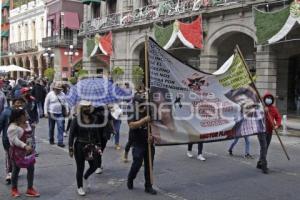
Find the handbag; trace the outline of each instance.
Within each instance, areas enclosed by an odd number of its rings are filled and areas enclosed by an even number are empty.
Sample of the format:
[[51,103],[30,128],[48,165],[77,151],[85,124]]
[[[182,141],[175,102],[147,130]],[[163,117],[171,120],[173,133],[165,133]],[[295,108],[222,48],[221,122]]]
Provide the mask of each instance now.
[[57,95],[56,95],[60,104],[61,104],[62,112],[63,117],[68,117],[69,115],[69,114],[65,105],[63,105],[61,101]]
[[[27,168],[35,164],[36,161],[35,157],[35,153],[33,153],[27,154],[27,151],[25,149],[15,146],[11,146],[9,150],[11,158],[15,161],[16,165],[20,168]],[[31,137],[31,136],[30,132],[24,131],[24,133],[20,140],[26,143],[27,138]]]
[[94,160],[96,158],[102,155],[102,151],[100,146],[93,144],[86,144],[83,149],[85,157],[85,160],[88,161]]

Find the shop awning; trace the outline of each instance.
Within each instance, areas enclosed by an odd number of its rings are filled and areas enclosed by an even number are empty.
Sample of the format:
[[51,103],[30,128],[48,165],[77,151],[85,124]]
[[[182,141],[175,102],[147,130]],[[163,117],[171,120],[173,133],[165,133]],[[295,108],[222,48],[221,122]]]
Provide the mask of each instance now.
[[74,30],[79,30],[80,28],[79,18],[78,13],[70,12],[64,12],[63,20],[64,22],[64,28],[68,28]]
[[82,3],[85,4],[89,5],[91,3],[100,4],[101,2],[101,0],[82,0]]
[[1,37],[9,37],[9,31],[1,31]]
[[10,1],[8,0],[6,0],[2,2],[2,8],[8,7],[6,8],[10,7]]

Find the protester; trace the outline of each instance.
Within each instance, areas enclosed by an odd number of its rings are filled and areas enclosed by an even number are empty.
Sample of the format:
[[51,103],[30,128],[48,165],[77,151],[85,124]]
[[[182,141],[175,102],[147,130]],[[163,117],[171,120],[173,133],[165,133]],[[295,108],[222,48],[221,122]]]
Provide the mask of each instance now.
[[259,144],[260,142],[260,157],[257,166],[258,169],[262,169],[262,172],[266,174],[268,173],[267,161],[266,156],[267,158],[267,153],[272,137],[272,133],[274,129],[278,129],[281,125],[281,117],[279,112],[277,108],[274,104],[275,100],[274,96],[270,93],[266,92],[263,98],[264,103],[266,107],[265,107],[266,127],[266,132],[258,134]]
[[[244,138],[245,142],[245,156],[243,157],[248,158],[253,158],[251,154],[250,153],[250,145],[249,136],[245,136]],[[239,140],[239,138],[235,138],[233,142],[232,142],[228,151],[230,156],[234,155],[233,154],[233,149],[238,142]]]
[[29,124],[27,120],[26,113],[24,109],[20,108],[21,109],[13,109],[11,113],[10,120],[10,124],[7,131],[9,140],[11,146],[10,151],[12,163],[12,188],[11,193],[12,197],[19,197],[20,195],[18,188],[18,179],[20,168],[27,168],[27,174],[28,188],[25,196],[36,197],[41,196],[33,186],[34,174],[34,170],[35,156],[36,155],[32,154],[33,150],[31,142],[31,129]]
[[129,190],[132,190],[134,186],[133,183],[135,178],[141,167],[144,161],[145,186],[145,192],[154,195],[158,193],[152,188],[150,173],[150,167],[152,168],[154,166],[150,166],[149,157],[148,142],[151,142],[151,146],[150,150],[152,163],[153,164],[155,150],[154,146],[148,137],[148,128],[147,124],[150,120],[150,116],[147,116],[147,106],[140,104],[145,103],[145,92],[141,93],[136,93],[134,99],[134,112],[128,116],[129,118],[128,122],[130,130],[132,133],[132,142],[133,148],[132,152],[133,160],[131,168],[128,175],[127,186]]
[[[198,154],[197,159],[202,160],[200,161],[204,161],[207,159],[205,158],[204,158],[202,154],[203,148],[203,143],[201,142],[196,143],[198,144]],[[193,156],[192,150],[193,144],[194,143],[190,143],[189,145],[188,143],[188,147],[187,156],[190,158],[194,157]]]
[[66,117],[68,112],[68,107],[66,102],[65,95],[62,91],[63,89],[61,84],[57,82],[56,82],[53,87],[53,91],[49,92],[46,97],[44,106],[45,116],[46,117],[48,117],[49,125],[49,142],[51,145],[55,144],[54,139],[54,135],[55,123],[57,123],[57,138],[58,142],[57,145],[62,148],[66,146],[63,142],[64,124],[64,117]]
[[43,85],[43,81],[41,80],[37,80],[32,90],[32,95],[35,97],[38,108],[39,116],[40,118],[44,117],[44,103],[46,95],[46,90],[44,86]]
[[[79,104],[79,112],[77,116],[78,117],[74,117],[71,124],[69,140],[69,152],[71,157],[75,156],[77,170],[76,174],[78,193],[80,196],[84,196],[86,193],[83,187],[83,177],[86,182],[88,180],[89,176],[95,172],[100,161],[99,159],[102,153],[101,146],[101,139],[102,129],[94,126],[97,122],[97,118],[96,115],[93,115],[93,108],[90,102],[83,100]],[[87,160],[90,166],[88,170],[84,173],[85,164],[85,160]]]

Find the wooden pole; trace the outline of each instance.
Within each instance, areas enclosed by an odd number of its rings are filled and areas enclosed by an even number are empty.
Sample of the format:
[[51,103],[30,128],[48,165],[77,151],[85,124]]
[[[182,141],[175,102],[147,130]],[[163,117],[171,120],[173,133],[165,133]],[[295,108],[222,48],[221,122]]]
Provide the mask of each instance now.
[[[240,49],[238,45],[237,44],[236,49],[238,53],[242,59],[243,64],[247,67],[244,68],[246,68],[248,75],[253,84],[254,88],[254,89],[262,104],[264,109],[264,112],[267,113],[267,117],[271,120],[269,112],[265,112],[265,104],[261,97],[255,84],[254,83],[252,76],[249,70],[248,66],[245,61]],[[271,121],[272,127],[274,129],[278,139],[285,154],[288,160],[290,160],[290,158],[284,145],[278,133],[277,129],[275,129],[275,125],[273,121]]]
[[[149,89],[150,91],[149,84],[149,74],[148,57],[148,36],[146,33],[145,38],[145,79],[146,97],[146,102],[148,103],[149,101]],[[148,135],[148,152],[149,166],[150,180],[152,186],[153,184],[153,176],[152,159],[152,145],[150,140],[151,138],[150,124],[148,121],[147,125]],[[150,116],[150,109],[148,104],[147,106],[147,116]]]

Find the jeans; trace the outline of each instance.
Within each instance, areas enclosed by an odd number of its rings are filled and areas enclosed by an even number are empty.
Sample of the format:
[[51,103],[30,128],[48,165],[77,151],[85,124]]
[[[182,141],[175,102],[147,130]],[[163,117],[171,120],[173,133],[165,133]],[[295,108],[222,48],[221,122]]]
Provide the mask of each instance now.
[[260,147],[260,156],[259,161],[263,167],[267,168],[267,154],[268,148],[272,138],[272,134],[270,134],[265,132],[263,133],[259,133],[258,136]]
[[54,135],[55,123],[57,123],[57,136],[58,144],[63,144],[63,140],[64,124],[64,118],[62,114],[54,114],[49,113],[48,115],[49,129],[49,140],[50,142],[54,142]]
[[[250,147],[249,136],[245,136],[244,138],[245,142],[245,152],[246,156],[248,154],[250,154]],[[229,151],[233,151],[234,146],[237,144],[240,138],[235,138],[231,145],[230,146]]]
[[118,145],[119,144],[120,132],[121,120],[113,120],[114,128],[116,133],[115,134],[115,145]]
[[[11,180],[12,184],[12,188],[17,188],[18,184],[18,178],[20,170],[20,168],[16,165],[15,161],[12,161],[12,176]],[[34,175],[34,165],[33,165],[27,168],[27,174],[28,188],[32,188],[33,187]]]
[[37,104],[38,111],[39,117],[42,117],[44,115],[43,104],[42,102],[38,101]]
[[[147,145],[143,147],[137,146],[133,146],[132,153],[133,160],[131,168],[128,175],[128,180],[129,180],[133,181],[136,177],[142,165],[142,164],[144,160],[144,170],[145,184],[145,188],[151,188],[152,186],[150,178],[149,158],[148,145]],[[153,167],[153,163],[155,151],[153,144],[151,147],[152,166],[150,167]]]
[[88,161],[90,167],[89,168],[84,175],[85,161],[85,155],[83,149],[86,144],[87,143],[75,142],[74,149],[74,155],[76,163],[77,170],[76,173],[77,186],[78,188],[83,187],[83,178],[87,180],[89,176],[95,172],[97,168],[99,160],[99,158],[97,158],[94,160]]
[[[203,148],[203,144],[204,143],[200,142],[198,144],[198,155],[202,154]],[[188,151],[192,151],[193,144],[191,143],[189,144],[188,145]]]

